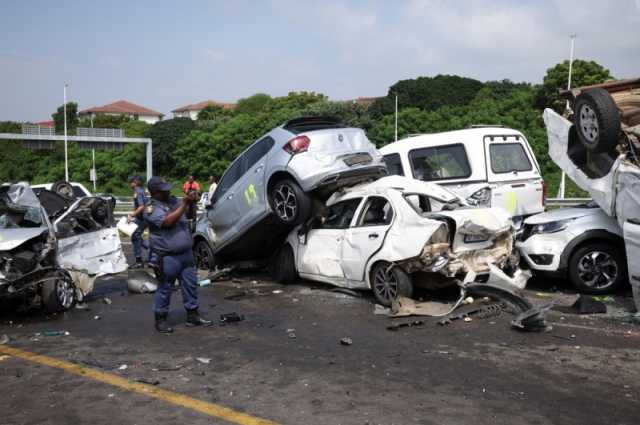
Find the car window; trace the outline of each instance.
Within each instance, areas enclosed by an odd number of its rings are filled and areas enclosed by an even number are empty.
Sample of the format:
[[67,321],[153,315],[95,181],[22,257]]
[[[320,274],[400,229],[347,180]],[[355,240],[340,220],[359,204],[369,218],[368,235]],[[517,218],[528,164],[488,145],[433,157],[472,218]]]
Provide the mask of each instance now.
[[465,149],[462,144],[449,145],[417,149],[408,152],[414,178],[424,181],[431,181],[453,179],[468,178],[471,174],[471,170]]
[[214,202],[223,197],[228,190],[233,186],[242,175],[242,165],[244,161],[244,157],[242,156],[236,159],[236,160],[226,172],[219,183],[217,188],[214,194]]
[[394,212],[389,201],[383,197],[370,197],[367,201],[358,221],[358,226],[374,226],[389,225],[392,221]]
[[348,228],[362,199],[363,198],[354,198],[334,204],[329,208],[327,216],[321,221],[313,228],[326,229],[344,229]]
[[403,176],[405,175],[401,161],[400,155],[396,153],[392,154],[384,155],[384,161],[386,165],[389,175],[398,175]]
[[492,171],[497,174],[502,173],[530,171],[532,170],[532,165],[521,143],[501,143],[499,144],[491,144],[489,148],[490,152],[490,159]]
[[269,135],[256,143],[248,149],[244,156],[245,156],[247,162],[246,165],[246,170],[249,170],[254,165],[262,158],[266,155],[273,146],[275,142]]

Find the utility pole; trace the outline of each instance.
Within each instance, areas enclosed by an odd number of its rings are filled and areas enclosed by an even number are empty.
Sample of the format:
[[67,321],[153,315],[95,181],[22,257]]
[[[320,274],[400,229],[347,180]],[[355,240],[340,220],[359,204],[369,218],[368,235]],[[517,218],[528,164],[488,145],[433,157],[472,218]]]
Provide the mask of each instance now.
[[[572,67],[574,56],[574,51],[576,34],[570,34],[570,47],[569,70],[568,75],[567,90],[571,90],[572,72]],[[561,175],[561,181],[559,187],[559,191],[558,196],[561,200],[565,198],[565,190],[566,176],[564,170]],[[570,104],[568,99],[566,102],[566,111],[570,110]]]
[[398,140],[398,97],[396,93],[395,98],[395,142],[399,141]]
[[67,103],[66,96],[66,90],[69,84],[65,83],[63,93],[63,102],[64,124],[64,145],[65,167],[65,180],[69,182],[68,159],[68,151],[67,128],[67,120],[66,107]]

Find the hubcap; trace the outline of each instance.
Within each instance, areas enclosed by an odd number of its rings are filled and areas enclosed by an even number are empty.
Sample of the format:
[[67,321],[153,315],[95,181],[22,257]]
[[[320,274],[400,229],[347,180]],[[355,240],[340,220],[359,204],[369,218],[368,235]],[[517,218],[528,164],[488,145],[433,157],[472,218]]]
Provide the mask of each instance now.
[[293,221],[296,216],[298,207],[296,195],[291,187],[287,185],[281,185],[276,190],[273,197],[275,210],[280,219],[287,222]]
[[374,289],[379,296],[384,300],[389,303],[397,297],[398,293],[398,283],[394,275],[389,268],[379,267],[374,275]]
[[585,104],[581,107],[579,112],[580,116],[580,122],[581,130],[583,135],[589,142],[593,142],[597,141],[599,132],[599,127],[596,114],[594,110],[590,106]]
[[66,309],[70,308],[73,303],[74,297],[74,289],[72,285],[65,279],[61,279],[57,281],[56,290],[56,294],[58,299],[61,306]]
[[618,273],[618,265],[611,255],[600,251],[593,251],[583,256],[578,263],[578,275],[585,285],[594,288],[605,288],[611,286],[616,280]]

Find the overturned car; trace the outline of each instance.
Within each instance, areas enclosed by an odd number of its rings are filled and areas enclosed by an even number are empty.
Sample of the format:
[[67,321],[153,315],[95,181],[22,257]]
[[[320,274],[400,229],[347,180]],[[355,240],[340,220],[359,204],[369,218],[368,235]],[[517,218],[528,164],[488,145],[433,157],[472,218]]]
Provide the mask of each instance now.
[[103,274],[116,273],[126,270],[127,265],[117,231],[113,225],[111,204],[99,197],[68,198],[47,190],[40,190],[37,196],[27,183],[0,186],[0,300],[19,300],[29,305],[41,305],[47,312],[61,312],[70,308],[92,290],[95,278]]
[[371,289],[380,304],[388,306],[400,296],[411,297],[415,284],[437,288],[475,279],[490,273],[495,268],[513,271],[517,265],[517,257],[512,255],[515,229],[507,213],[500,208],[470,208],[463,199],[438,185],[398,176],[391,176],[337,192],[327,201],[326,210],[307,225],[298,226],[289,235],[278,256],[274,269],[277,280],[286,283],[294,281],[297,276],[353,289]]

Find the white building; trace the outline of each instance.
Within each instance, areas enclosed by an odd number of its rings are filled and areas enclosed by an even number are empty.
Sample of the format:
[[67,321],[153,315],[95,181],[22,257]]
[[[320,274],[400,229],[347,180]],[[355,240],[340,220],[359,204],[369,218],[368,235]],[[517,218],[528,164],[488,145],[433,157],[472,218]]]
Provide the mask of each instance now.
[[145,107],[124,100],[121,100],[105,105],[86,109],[78,113],[79,117],[84,118],[93,118],[99,115],[104,115],[125,116],[134,120],[138,120],[153,124],[162,119],[163,114]]
[[234,109],[236,105],[232,103],[227,103],[217,102],[213,100],[206,100],[201,102],[193,104],[186,105],[182,107],[176,109],[172,111],[174,118],[189,118],[193,120],[196,120],[200,111],[206,107],[211,105],[215,106],[219,106],[226,110]]

